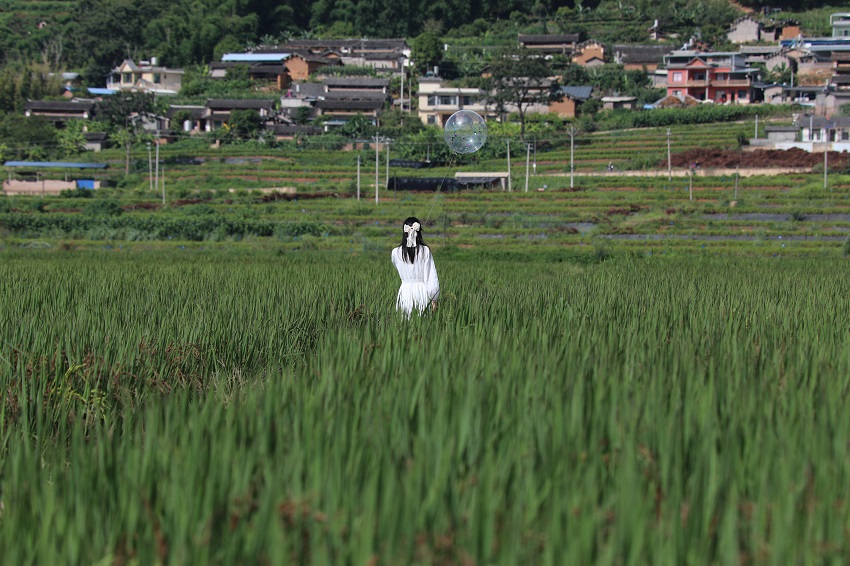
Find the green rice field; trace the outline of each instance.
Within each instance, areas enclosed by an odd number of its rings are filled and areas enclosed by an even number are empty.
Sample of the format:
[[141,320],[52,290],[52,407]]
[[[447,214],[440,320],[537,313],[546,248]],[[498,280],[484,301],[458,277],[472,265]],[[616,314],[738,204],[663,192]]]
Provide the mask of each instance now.
[[433,247],[443,289],[438,311],[404,322],[392,310],[398,281],[387,254],[396,237],[376,236],[373,248],[311,250],[282,241],[217,243],[31,247],[8,241],[0,252],[0,558],[3,564],[784,564],[850,564],[850,342],[848,264],[835,253],[809,258],[756,255],[654,254],[517,255],[507,259],[472,248]]

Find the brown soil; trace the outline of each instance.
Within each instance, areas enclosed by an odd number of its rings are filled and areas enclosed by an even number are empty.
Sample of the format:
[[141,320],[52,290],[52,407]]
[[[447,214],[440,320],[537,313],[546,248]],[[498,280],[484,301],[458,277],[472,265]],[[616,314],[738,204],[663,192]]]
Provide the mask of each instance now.
[[[701,149],[694,149],[673,155],[671,160],[674,167],[689,167],[695,164],[700,167],[733,167],[738,166],[751,168],[788,167],[810,167],[823,163],[823,152],[810,153],[797,148],[785,150],[760,150],[749,152],[742,152],[725,150]],[[831,167],[846,167],[850,161],[850,155],[845,153],[829,152],[828,159]],[[665,161],[660,166],[667,166]]]

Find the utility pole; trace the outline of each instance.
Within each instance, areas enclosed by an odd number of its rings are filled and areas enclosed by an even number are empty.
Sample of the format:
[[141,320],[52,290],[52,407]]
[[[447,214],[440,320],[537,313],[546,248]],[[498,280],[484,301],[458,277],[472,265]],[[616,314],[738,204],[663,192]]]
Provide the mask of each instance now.
[[404,82],[405,78],[404,67],[404,58],[402,55],[401,62],[401,79],[400,102],[400,110],[403,114],[404,110]]
[[526,142],[527,150],[526,168],[525,185],[525,192],[528,192],[529,180],[529,171],[530,159],[531,145]]
[[810,115],[810,124],[809,131],[810,137],[809,141],[812,142],[812,153],[814,149],[814,143],[813,122],[813,115],[814,114]]
[[357,201],[360,202],[361,188],[361,157],[358,153],[357,160]]
[[738,196],[738,186],[739,178],[738,165],[736,165],[735,182],[734,200],[737,200]]
[[165,167],[163,163],[162,172],[162,179],[161,183],[162,197],[162,201],[163,207],[166,203],[165,192]]
[[758,139],[758,127],[759,117],[757,113],[755,116],[755,133],[754,138],[757,139]]
[[149,189],[152,194],[154,189],[153,184],[152,160],[151,149],[151,143],[147,142],[148,159],[149,171]]
[[536,150],[536,138],[533,142],[534,146],[533,153],[534,153],[533,160],[533,173],[536,177],[537,173]]
[[[160,138],[158,129],[156,130],[155,149],[155,186],[159,188],[159,154]],[[163,198],[163,206],[165,203],[164,196]]]
[[389,184],[389,172],[390,152],[390,146],[389,142],[386,142],[386,185],[388,188]]
[[828,146],[829,142],[828,129],[829,125],[828,122],[824,129],[824,189],[827,189],[828,183]]
[[666,132],[667,140],[667,151],[668,173],[668,181],[672,181],[671,153],[671,130],[669,127]]
[[689,172],[689,200],[693,202],[693,179],[694,169],[690,167]]
[[570,188],[574,188],[574,140],[576,135],[578,134],[579,130],[575,125],[571,125],[567,130],[567,134],[569,135],[570,139]]
[[507,160],[508,182],[508,192],[512,192],[511,170],[510,147],[510,140],[507,140],[506,145],[507,143]]
[[379,202],[379,143],[379,136],[375,136],[373,137],[375,144],[375,204],[377,205]]

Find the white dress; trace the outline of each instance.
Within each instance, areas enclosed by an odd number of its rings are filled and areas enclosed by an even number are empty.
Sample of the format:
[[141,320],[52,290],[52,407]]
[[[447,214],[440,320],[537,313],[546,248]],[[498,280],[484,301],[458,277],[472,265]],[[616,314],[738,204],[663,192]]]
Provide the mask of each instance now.
[[404,259],[401,246],[393,249],[391,255],[393,264],[396,268],[401,279],[401,285],[397,295],[396,309],[409,316],[415,308],[420,314],[426,311],[432,301],[436,300],[439,296],[440,290],[438,277],[432,255],[429,248],[425,246],[420,247],[413,263],[409,263]]

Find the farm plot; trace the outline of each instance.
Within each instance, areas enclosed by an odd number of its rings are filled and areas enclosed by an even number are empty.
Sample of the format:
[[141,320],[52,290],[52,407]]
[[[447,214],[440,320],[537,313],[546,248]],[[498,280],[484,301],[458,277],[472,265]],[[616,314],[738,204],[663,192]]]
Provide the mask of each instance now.
[[634,563],[844,562],[848,556],[846,487],[850,482],[850,413],[844,409],[850,373],[845,305],[850,288],[846,264],[832,261],[625,256],[586,266],[518,256],[515,261],[437,254],[443,292],[440,309],[428,318],[401,321],[391,311],[398,282],[386,255],[284,254],[236,249],[125,253],[23,250],[0,252],[0,501],[0,548],[9,563],[361,563],[618,564],[627,555]]

